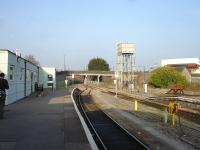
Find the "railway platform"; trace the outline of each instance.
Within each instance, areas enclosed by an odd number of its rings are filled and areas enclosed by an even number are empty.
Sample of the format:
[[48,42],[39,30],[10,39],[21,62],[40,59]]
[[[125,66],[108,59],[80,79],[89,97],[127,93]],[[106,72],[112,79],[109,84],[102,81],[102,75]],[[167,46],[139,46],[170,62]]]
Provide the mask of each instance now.
[[66,91],[66,89],[63,89],[52,92],[46,93],[40,97],[30,96],[19,101],[13,104],[9,105],[5,107],[5,116],[3,120],[0,120],[0,150],[42,150],[46,149],[51,150],[63,150],[80,149],[82,150],[87,149],[91,149],[85,133],[83,129],[82,125],[74,108],[73,103],[70,96],[70,91]]

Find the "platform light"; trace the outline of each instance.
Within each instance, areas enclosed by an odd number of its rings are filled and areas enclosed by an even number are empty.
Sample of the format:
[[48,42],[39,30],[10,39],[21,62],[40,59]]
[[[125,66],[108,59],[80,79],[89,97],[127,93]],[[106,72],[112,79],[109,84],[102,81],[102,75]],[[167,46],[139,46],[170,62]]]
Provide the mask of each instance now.
[[117,70],[115,73],[116,84],[115,85],[116,89],[116,93],[115,97],[117,97],[118,93],[118,79],[119,75]]

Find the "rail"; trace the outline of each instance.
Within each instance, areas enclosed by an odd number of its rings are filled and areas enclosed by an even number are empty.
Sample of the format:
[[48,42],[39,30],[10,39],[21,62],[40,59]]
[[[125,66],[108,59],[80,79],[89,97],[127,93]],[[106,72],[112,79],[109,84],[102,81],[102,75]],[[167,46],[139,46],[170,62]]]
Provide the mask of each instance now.
[[[131,134],[125,129],[121,126],[105,113],[101,110],[97,108],[93,102],[86,97],[81,97],[81,93],[79,89],[78,95],[74,95],[76,103],[84,118],[91,131],[99,149],[151,149],[147,146],[141,141],[138,138]],[[86,101],[89,101],[89,106],[93,105],[91,107],[95,109],[91,111],[86,108]]]

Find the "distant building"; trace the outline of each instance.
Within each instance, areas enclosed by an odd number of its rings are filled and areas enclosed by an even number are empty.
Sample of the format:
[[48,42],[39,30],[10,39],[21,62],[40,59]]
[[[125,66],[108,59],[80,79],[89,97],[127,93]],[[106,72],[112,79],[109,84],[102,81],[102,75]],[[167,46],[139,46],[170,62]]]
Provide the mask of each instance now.
[[44,67],[42,68],[44,73],[43,74],[43,78],[41,78],[44,83],[44,88],[48,88],[53,87],[55,90],[56,86],[56,70],[57,69],[48,67]]
[[199,58],[182,58],[178,59],[165,59],[161,60],[161,66],[172,65],[200,65],[200,61]]
[[171,67],[178,71],[182,73],[182,75],[186,76],[186,79],[190,82],[196,83],[200,83],[200,59],[198,58],[183,58],[179,59],[167,59],[161,60],[161,66],[166,66]]
[[[9,104],[14,102],[29,95],[35,91],[35,83],[42,84],[43,84],[44,88],[48,88],[49,83],[52,83],[53,87],[56,88],[56,72],[55,68],[43,68],[32,63],[21,57],[21,56],[14,53],[8,50],[0,50],[0,72],[2,72],[6,74],[5,78],[8,80],[10,88],[7,93],[7,97],[6,104]],[[51,81],[48,80],[51,79]]]
[[181,66],[177,67],[170,67],[177,71],[181,73],[182,75],[186,77],[187,81],[191,83],[192,81],[192,77],[190,71],[185,67],[183,66],[179,67]]

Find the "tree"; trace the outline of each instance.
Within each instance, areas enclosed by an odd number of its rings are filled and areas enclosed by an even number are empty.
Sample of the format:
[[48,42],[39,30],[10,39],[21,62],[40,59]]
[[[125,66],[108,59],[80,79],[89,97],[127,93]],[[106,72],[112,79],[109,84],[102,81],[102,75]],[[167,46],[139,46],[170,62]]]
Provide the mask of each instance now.
[[90,60],[88,65],[88,69],[89,71],[93,70],[98,71],[96,70],[101,71],[109,71],[109,65],[104,59],[100,58],[94,58]]
[[155,87],[162,88],[166,88],[171,86],[176,85],[186,86],[188,83],[185,76],[181,75],[182,74],[177,71],[171,68],[167,67],[160,67],[158,68],[151,73],[149,80],[149,84]]
[[29,54],[30,55],[26,55],[24,58],[29,61],[38,66],[40,65],[39,62],[40,61],[37,61],[33,55]]

